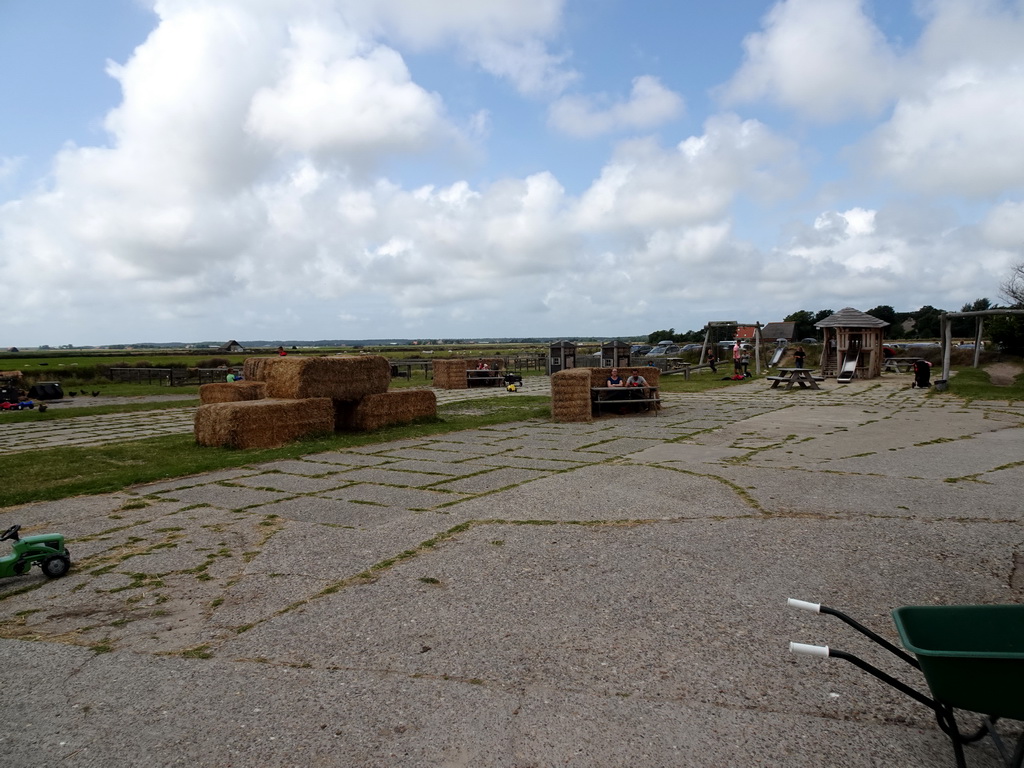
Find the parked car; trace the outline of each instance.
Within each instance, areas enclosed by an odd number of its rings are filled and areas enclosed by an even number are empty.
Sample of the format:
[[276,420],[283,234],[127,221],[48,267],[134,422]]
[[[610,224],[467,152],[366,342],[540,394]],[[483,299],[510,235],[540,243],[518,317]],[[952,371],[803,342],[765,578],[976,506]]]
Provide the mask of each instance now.
[[681,347],[680,351],[684,353],[686,352],[702,350],[703,344],[687,344]]
[[654,348],[650,345],[632,345],[630,352],[631,355],[645,355]]
[[648,357],[656,357],[677,354],[680,350],[679,346],[675,345],[663,345],[659,344],[649,351],[645,356]]

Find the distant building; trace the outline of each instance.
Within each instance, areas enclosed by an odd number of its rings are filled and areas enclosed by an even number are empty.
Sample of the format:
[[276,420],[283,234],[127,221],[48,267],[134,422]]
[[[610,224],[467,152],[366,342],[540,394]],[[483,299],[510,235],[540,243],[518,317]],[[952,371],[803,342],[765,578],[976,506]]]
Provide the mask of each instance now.
[[788,342],[794,340],[796,331],[796,322],[768,322],[762,329],[762,338],[770,341],[774,341],[778,339],[786,339]]
[[243,346],[234,340],[231,340],[217,348],[217,352],[232,353],[241,353],[245,351]]

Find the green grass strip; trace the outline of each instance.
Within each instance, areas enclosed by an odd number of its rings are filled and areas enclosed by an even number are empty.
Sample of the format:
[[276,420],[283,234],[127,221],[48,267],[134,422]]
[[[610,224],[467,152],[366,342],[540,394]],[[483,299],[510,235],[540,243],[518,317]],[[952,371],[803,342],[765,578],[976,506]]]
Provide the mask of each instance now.
[[[0,474],[4,479],[0,492],[0,507],[93,494],[116,492],[133,485],[274,460],[299,458],[310,454],[411,438],[421,437],[535,418],[548,418],[550,414],[549,398],[530,396],[501,396],[473,401],[477,414],[445,414],[446,407],[439,408],[439,420],[385,429],[370,433],[339,434],[299,441],[277,449],[237,450],[197,446],[191,433],[86,447],[61,447],[20,452],[0,457]],[[453,411],[461,403],[453,403]]]
[[1011,386],[997,386],[993,385],[987,372],[980,368],[963,367],[955,369],[956,375],[950,377],[947,391],[970,402],[975,400],[1012,401],[1024,400],[1024,374],[1018,375]]

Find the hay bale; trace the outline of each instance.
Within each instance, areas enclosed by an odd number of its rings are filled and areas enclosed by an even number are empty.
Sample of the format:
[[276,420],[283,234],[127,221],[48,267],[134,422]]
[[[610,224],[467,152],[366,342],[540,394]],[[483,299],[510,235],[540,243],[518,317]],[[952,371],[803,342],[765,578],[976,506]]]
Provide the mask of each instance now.
[[266,383],[257,381],[240,381],[236,382],[213,383],[201,385],[199,389],[200,399],[202,404],[259,400],[266,398]]
[[551,386],[552,420],[558,422],[588,422],[593,421],[591,401],[591,369],[581,368],[574,368],[555,372],[551,377]]
[[255,371],[266,384],[268,398],[299,399],[327,397],[336,400],[358,401],[367,395],[386,392],[390,383],[390,365],[385,357],[373,355],[352,356],[282,357],[265,360]]
[[436,397],[433,391],[422,389],[408,389],[368,395],[355,403],[348,401],[334,401],[335,409],[335,431],[370,431],[393,425],[409,423],[418,419],[436,417],[437,410]]
[[278,359],[277,357],[252,357],[246,359],[243,363],[242,373],[245,381],[265,381],[264,375],[268,363],[272,362]]
[[296,400],[267,399],[238,402],[226,402],[201,405],[196,411],[194,432],[197,443],[203,446],[220,446],[244,449],[279,447],[304,436],[332,432],[334,427],[334,405],[328,397]]
[[467,388],[467,371],[476,369],[480,363],[487,363],[491,370],[501,370],[504,363],[503,358],[458,358],[454,359],[442,359],[434,360],[432,364],[433,370],[433,387],[448,389],[462,389]]

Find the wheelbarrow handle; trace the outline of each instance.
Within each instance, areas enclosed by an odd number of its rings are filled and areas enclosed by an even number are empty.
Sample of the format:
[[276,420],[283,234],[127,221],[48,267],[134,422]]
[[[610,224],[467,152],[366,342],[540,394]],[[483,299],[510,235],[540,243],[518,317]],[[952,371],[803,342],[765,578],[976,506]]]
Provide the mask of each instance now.
[[815,656],[827,657],[831,654],[828,646],[823,646],[793,642],[789,642],[789,650],[794,653]]
[[834,616],[915,668],[920,669],[920,663],[912,656],[844,613],[833,608],[815,603],[789,598],[787,603],[791,607]]
[[787,602],[789,607],[805,610],[816,613],[820,613],[821,605],[818,603],[813,603],[792,598],[788,598]]

